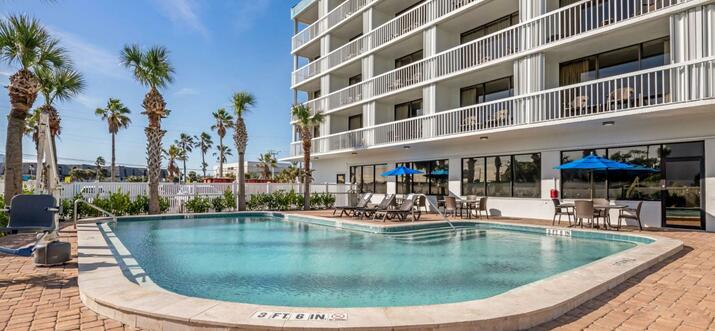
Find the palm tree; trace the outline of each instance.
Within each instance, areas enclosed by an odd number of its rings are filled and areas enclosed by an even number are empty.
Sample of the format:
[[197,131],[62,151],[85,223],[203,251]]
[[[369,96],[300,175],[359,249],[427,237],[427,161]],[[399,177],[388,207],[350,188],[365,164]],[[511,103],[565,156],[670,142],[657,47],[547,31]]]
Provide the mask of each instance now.
[[106,161],[105,160],[102,156],[98,156],[95,162],[96,170],[96,180],[99,181],[101,180],[102,176],[102,168],[106,165]]
[[200,148],[202,159],[202,163],[201,165],[203,173],[203,177],[206,177],[208,175],[206,173],[208,164],[205,161],[205,155],[213,146],[213,142],[211,137],[207,132],[202,132],[199,137],[195,137],[198,141],[196,147]]
[[217,161],[220,163],[225,163],[227,160],[227,156],[233,156],[232,151],[229,146],[218,146],[217,148],[217,152],[213,153],[214,156],[217,157]]
[[142,106],[146,110],[142,113],[148,116],[149,123],[145,130],[147,138],[147,171],[149,186],[149,214],[160,214],[159,197],[159,183],[161,171],[161,155],[162,149],[161,142],[165,132],[161,128],[161,119],[169,115],[165,108],[166,104],[158,89],[164,87],[173,81],[174,70],[168,59],[168,52],[164,47],[154,46],[143,52],[137,45],[126,45],[123,50],[121,56],[122,64],[133,71],[135,79],[142,85],[149,87],[149,92],[145,95]]
[[262,170],[262,175],[263,179],[271,179],[271,170],[277,165],[276,152],[272,151],[267,152],[259,155],[258,161]]
[[168,160],[167,169],[167,179],[172,183],[177,176],[181,176],[181,172],[176,164],[176,160],[181,160],[184,156],[182,150],[178,147],[173,144],[169,146],[168,150],[164,150],[163,152],[166,156]]
[[8,118],[5,154],[5,177],[4,192],[5,202],[9,203],[14,196],[22,193],[22,138],[26,128],[25,120],[37,96],[40,86],[37,76],[32,72],[38,69],[63,65],[66,61],[65,51],[58,46],[59,41],[51,36],[48,32],[37,20],[24,16],[11,15],[4,19],[0,19],[0,60],[11,66],[18,66],[18,71],[11,75],[7,87],[11,106],[11,110]]
[[183,179],[185,183],[186,177],[187,172],[186,163],[188,159],[189,155],[193,150],[196,144],[194,137],[189,135],[185,133],[181,133],[179,139],[175,141],[175,145],[182,150],[183,157],[180,159],[183,163]]
[[55,159],[57,159],[56,146],[56,137],[60,134],[61,126],[61,121],[58,110],[54,107],[54,103],[65,101],[80,93],[85,88],[85,82],[81,74],[73,69],[69,64],[64,64],[63,66],[50,68],[45,67],[36,69],[35,73],[40,84],[40,93],[43,95],[45,103],[38,110],[49,115],[50,138],[54,153]]
[[131,121],[128,115],[132,112],[118,99],[110,98],[105,108],[97,108],[95,112],[96,115],[107,121],[108,130],[111,135],[111,171],[110,169],[111,177],[111,181],[116,181],[116,176],[115,139],[116,135],[120,129],[127,128]]
[[[216,130],[219,137],[219,150],[223,150],[222,146],[224,146],[223,139],[227,132],[227,129],[234,127],[233,118],[224,108],[221,108],[212,114],[216,123],[210,127],[212,130]],[[219,172],[218,177],[223,177],[223,166],[224,162],[219,161]],[[223,157],[219,159],[226,159]]]
[[310,159],[312,143],[312,136],[313,128],[323,122],[324,118],[323,114],[319,112],[312,114],[310,108],[304,105],[294,105],[292,108],[292,115],[297,121],[296,126],[299,132],[302,141],[303,155],[303,171],[304,209],[307,210],[310,208],[310,186],[311,178]]
[[241,91],[233,94],[231,101],[236,119],[234,129],[234,141],[238,154],[238,172],[237,177],[239,185],[238,207],[239,211],[245,211],[245,167],[244,160],[248,139],[248,135],[243,116],[246,112],[250,111],[250,108],[254,106],[256,102],[254,96],[248,92]]

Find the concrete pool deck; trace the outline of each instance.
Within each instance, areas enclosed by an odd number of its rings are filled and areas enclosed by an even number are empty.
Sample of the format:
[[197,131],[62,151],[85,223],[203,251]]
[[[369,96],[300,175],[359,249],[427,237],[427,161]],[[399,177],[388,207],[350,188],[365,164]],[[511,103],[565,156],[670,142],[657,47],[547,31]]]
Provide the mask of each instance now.
[[[545,329],[557,328],[568,329],[613,329],[617,328],[640,330],[648,328],[664,330],[687,329],[705,330],[711,328],[715,309],[715,263],[712,258],[715,251],[715,242],[712,234],[698,232],[664,231],[655,234],[681,240],[686,244],[684,250],[570,311],[553,321],[539,327]],[[29,259],[0,255],[0,308],[4,308],[0,314],[0,328],[16,330],[45,327],[51,329],[107,329],[119,326],[115,321],[97,316],[81,304],[78,299],[76,264],[69,264],[64,267],[46,268],[35,268]],[[76,248],[73,229],[65,229],[62,233],[64,239],[74,243],[72,248]],[[545,225],[551,222],[527,220],[499,220],[522,224],[527,223]],[[13,241],[19,243],[23,240],[11,236],[0,239],[3,244]]]

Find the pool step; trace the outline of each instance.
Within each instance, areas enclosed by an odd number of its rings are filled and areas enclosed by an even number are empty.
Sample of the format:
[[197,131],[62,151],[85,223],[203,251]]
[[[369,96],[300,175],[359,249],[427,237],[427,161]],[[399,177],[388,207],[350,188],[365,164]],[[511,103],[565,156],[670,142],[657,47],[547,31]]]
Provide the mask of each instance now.
[[399,241],[415,243],[428,243],[426,244],[438,243],[457,239],[460,240],[472,239],[486,236],[486,230],[482,230],[471,227],[462,227],[457,229],[456,233],[450,228],[443,229],[439,228],[428,231],[418,231],[411,233],[402,233],[398,235],[390,235],[389,237],[395,240]]

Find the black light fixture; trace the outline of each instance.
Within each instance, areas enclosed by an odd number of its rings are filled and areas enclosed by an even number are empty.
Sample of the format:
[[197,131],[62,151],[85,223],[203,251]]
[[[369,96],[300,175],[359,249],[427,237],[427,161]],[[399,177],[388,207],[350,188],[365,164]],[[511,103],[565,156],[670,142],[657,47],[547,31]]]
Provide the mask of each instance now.
[[314,156],[314,160],[318,160],[320,158],[316,156],[315,158]]
[[615,122],[613,121],[606,121],[602,122],[602,125],[605,126],[611,126],[615,125]]
[[359,153],[355,152],[350,153],[353,155],[357,155]]
[[408,145],[403,146],[404,149],[408,149],[412,148]]
[[487,136],[483,136],[478,139],[485,141],[489,139]]

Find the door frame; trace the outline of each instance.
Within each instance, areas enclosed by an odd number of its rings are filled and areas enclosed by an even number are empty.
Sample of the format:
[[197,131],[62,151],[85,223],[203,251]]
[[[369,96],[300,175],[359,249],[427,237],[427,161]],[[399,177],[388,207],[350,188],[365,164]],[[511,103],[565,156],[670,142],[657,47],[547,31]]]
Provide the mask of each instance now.
[[[661,161],[661,173],[662,177],[661,194],[661,227],[666,228],[674,228],[689,229],[704,230],[706,225],[705,220],[705,178],[704,174],[705,156],[701,156],[680,157],[664,158]],[[675,162],[700,161],[700,206],[700,227],[694,227],[679,225],[671,225],[667,224],[666,204],[667,178],[667,170],[666,165],[668,161]]]

